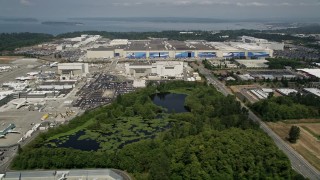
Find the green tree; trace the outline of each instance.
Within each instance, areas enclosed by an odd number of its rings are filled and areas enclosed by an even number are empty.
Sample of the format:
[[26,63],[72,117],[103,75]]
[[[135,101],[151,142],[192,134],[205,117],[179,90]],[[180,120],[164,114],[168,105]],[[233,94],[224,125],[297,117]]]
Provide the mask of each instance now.
[[292,143],[296,143],[300,136],[300,128],[297,126],[292,126],[289,132],[289,138],[288,140]]
[[274,96],[274,92],[272,92],[268,94],[268,99],[270,99]]

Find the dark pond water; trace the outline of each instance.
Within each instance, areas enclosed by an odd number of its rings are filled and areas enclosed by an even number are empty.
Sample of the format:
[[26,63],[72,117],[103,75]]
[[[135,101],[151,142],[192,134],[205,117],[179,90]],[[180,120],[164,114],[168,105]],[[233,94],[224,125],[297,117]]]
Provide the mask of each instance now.
[[189,111],[184,105],[185,103],[185,98],[188,96],[184,94],[165,93],[159,93],[157,94],[156,94],[151,97],[154,103],[157,105],[167,109],[169,113],[175,112],[176,113],[190,112]]
[[79,131],[74,135],[68,136],[68,140],[62,143],[61,144],[59,139],[51,141],[55,143],[56,143],[57,147],[70,148],[76,149],[84,151],[97,151],[100,147],[99,148],[99,143],[94,140],[90,139],[79,140],[78,138],[86,133],[83,131]]

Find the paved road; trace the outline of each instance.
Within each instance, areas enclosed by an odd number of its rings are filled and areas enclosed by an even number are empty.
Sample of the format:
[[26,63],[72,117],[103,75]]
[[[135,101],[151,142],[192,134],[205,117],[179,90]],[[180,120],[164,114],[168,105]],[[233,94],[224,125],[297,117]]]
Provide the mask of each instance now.
[[[312,180],[315,180],[320,179],[320,174],[318,170],[316,169],[307,161],[290,146],[276,134],[257,116],[251,111],[249,109],[249,118],[259,123],[260,124],[260,128],[264,131],[273,139],[275,143],[278,147],[280,149],[287,155],[291,162],[292,167],[298,172],[304,176]],[[208,83],[213,85],[219,91],[225,96],[229,95],[233,95],[231,91],[227,89],[225,85],[220,82],[219,80],[212,76],[211,72],[203,67],[202,64],[198,67],[199,72],[205,76],[207,80]],[[250,108],[246,107],[242,102],[242,106],[248,109]]]

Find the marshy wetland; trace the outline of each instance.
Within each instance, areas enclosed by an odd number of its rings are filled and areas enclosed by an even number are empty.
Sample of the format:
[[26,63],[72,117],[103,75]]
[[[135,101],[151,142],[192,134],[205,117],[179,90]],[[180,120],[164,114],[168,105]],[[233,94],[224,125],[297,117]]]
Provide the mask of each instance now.
[[105,117],[113,120],[108,123],[101,123],[96,120],[92,120],[80,129],[77,131],[70,131],[70,133],[64,133],[60,136],[58,135],[46,141],[46,145],[51,148],[71,148],[86,151],[106,151],[111,152],[120,149],[129,144],[142,140],[155,138],[157,134],[170,128],[172,126],[171,122],[175,120],[170,118],[170,113],[184,113],[189,111],[185,105],[185,99],[187,98],[187,94],[182,94],[166,92],[164,93],[160,93],[152,94],[147,101],[151,101],[154,105],[158,106],[157,114],[153,117],[146,118],[138,116],[134,116],[134,112],[132,113],[133,117],[123,117],[125,116],[112,117],[112,112],[109,118],[107,113]]

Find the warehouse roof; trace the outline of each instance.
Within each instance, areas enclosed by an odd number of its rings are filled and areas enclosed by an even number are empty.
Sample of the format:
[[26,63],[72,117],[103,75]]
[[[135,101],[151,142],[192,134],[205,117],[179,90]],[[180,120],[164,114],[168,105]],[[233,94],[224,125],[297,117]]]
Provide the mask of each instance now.
[[267,50],[265,48],[253,43],[229,42],[209,42],[202,40],[176,41],[178,40],[155,39],[149,39],[147,40],[129,40],[127,44],[115,45],[109,44],[109,46],[89,49],[89,51],[112,51],[116,49],[123,49],[127,51],[152,51],[156,52],[161,51],[171,51],[169,50],[186,51],[196,50],[203,51],[210,51],[219,50],[233,52],[241,52],[245,50],[262,51]]
[[304,90],[317,96],[320,97],[320,90],[316,88],[304,88]]
[[298,70],[309,74],[318,78],[320,78],[320,69],[298,69]]

